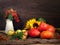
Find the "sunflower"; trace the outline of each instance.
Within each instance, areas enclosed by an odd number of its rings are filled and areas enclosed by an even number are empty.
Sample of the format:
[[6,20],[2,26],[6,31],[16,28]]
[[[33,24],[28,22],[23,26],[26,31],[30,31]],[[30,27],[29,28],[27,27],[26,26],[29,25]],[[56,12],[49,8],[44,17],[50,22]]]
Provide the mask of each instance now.
[[31,18],[33,19],[28,20],[26,24],[24,29],[30,29],[35,27],[35,28],[39,26],[40,22],[38,20],[37,22],[35,18]]

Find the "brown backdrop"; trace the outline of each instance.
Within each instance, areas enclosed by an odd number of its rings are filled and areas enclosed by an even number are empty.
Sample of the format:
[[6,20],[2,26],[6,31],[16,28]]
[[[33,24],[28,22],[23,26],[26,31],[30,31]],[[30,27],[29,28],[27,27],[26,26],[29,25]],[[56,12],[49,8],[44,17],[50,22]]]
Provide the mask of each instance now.
[[[17,10],[18,13],[22,21],[20,22],[23,22],[22,25],[23,23],[22,27],[24,27],[23,25],[24,25],[27,20],[34,17],[38,18],[39,17],[44,17],[47,21],[48,23],[54,25],[56,27],[60,27],[60,0],[0,0],[0,14],[1,12],[0,17],[0,30],[3,29],[5,29],[5,23],[6,25],[4,18],[4,12],[7,8],[11,8],[11,7]],[[15,30],[17,26],[14,24]],[[21,28],[21,27],[17,27],[20,28]],[[1,14],[2,14],[2,15],[1,16]],[[19,24],[19,26],[20,26],[20,25]]]

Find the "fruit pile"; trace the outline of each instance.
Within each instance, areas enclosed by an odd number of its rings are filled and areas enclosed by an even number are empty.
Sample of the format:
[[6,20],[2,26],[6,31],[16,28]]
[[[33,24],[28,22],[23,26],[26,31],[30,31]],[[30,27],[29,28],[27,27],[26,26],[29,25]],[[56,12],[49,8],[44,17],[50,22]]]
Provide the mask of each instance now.
[[30,37],[38,37],[46,39],[49,39],[54,38],[55,34],[55,27],[51,25],[46,23],[46,19],[45,21],[44,18],[34,19],[35,18],[32,19],[28,21],[27,21],[25,29],[28,29],[28,33]]
[[9,30],[7,34],[9,36],[11,36],[11,39],[18,40],[23,39],[21,40],[25,40],[27,38],[28,34],[27,30],[21,30],[19,29],[15,31]]
[[47,24],[45,19],[44,18],[40,18],[36,19],[37,18],[33,18],[29,20],[28,20],[24,29],[23,30],[17,29],[19,30],[13,31],[9,30],[7,34],[13,37],[12,38],[12,39],[16,39],[17,40],[22,39],[24,40],[28,37],[26,36],[33,37],[38,37],[44,39],[50,39],[55,37],[55,27],[49,24]]

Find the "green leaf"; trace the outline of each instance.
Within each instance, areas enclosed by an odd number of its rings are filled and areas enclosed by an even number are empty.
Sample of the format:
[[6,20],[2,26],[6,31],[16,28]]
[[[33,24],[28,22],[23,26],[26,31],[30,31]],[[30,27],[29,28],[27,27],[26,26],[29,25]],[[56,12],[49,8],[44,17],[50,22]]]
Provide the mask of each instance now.
[[8,19],[13,20],[13,18],[12,14],[9,14],[8,17]]
[[15,35],[12,35],[12,39],[16,39],[17,38],[17,34],[13,34]]
[[23,32],[20,32],[17,34],[19,39],[22,39],[23,35]]
[[22,39],[23,35],[23,32],[19,32],[18,34],[14,34],[12,37],[12,39],[17,39],[15,38]]
[[42,21],[46,22],[47,21],[43,18],[39,18],[35,19],[38,21]]

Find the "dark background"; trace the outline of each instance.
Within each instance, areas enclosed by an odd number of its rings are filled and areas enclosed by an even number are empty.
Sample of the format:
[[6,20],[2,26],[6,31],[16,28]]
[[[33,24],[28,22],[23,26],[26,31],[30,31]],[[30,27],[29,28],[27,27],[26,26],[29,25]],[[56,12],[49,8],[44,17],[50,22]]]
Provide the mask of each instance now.
[[[42,17],[46,19],[48,23],[54,25],[56,27],[60,27],[60,0],[0,0],[0,14],[1,12],[0,17],[0,30],[4,30],[5,28],[6,23],[4,17],[5,16],[4,11],[8,8],[12,8],[16,9],[21,19],[21,21],[23,25],[20,27],[24,27],[24,25],[28,19],[35,17],[36,18]],[[15,26],[15,30],[17,26],[14,24],[15,25],[14,28]],[[19,23],[18,25],[20,26]]]

